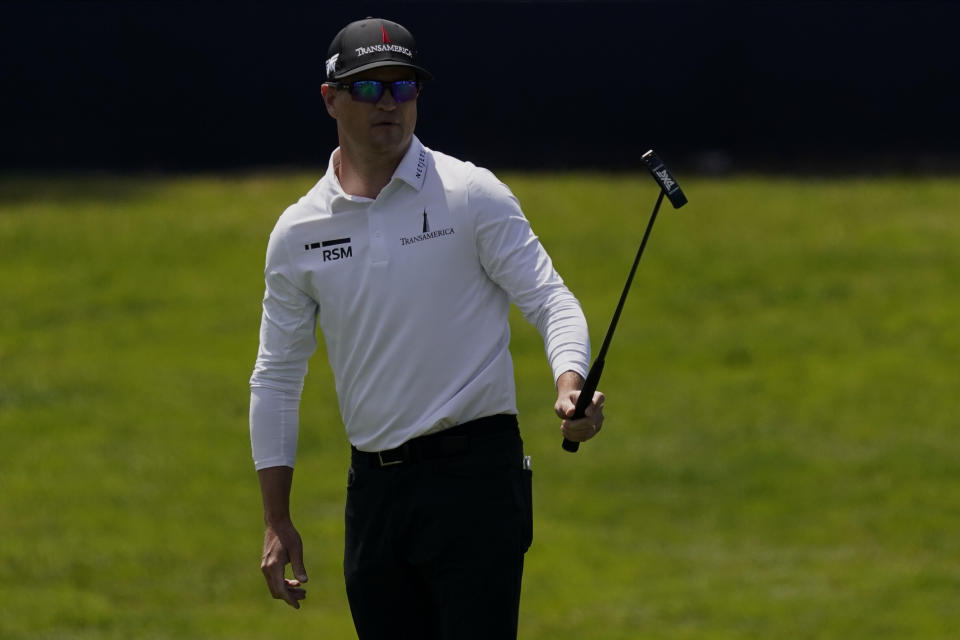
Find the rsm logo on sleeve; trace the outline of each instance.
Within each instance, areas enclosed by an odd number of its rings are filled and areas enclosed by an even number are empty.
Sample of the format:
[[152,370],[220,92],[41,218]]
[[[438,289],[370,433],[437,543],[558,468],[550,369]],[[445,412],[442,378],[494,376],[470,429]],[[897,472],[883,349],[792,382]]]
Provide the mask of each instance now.
[[320,250],[324,262],[352,257],[352,251],[351,238],[342,238],[310,243],[304,245],[304,251]]

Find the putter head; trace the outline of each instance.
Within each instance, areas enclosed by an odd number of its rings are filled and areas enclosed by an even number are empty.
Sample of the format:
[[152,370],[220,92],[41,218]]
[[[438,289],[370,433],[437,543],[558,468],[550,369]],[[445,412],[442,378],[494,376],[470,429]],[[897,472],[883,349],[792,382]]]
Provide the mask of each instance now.
[[672,175],[666,166],[653,150],[648,150],[641,158],[675,209],[678,209],[687,203],[687,199],[680,188],[676,180]]

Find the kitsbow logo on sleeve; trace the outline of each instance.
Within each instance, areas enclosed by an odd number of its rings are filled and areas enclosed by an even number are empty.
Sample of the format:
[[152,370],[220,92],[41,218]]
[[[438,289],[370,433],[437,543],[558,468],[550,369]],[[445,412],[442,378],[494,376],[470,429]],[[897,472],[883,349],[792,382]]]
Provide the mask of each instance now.
[[309,251],[317,249],[321,249],[321,253],[323,261],[337,260],[352,257],[352,251],[351,238],[348,237],[304,244],[304,250]]
[[418,235],[407,237],[401,235],[401,246],[406,246],[442,236],[451,235],[455,233],[454,227],[449,227],[432,231],[431,230],[428,214],[425,208],[422,214],[422,233]]

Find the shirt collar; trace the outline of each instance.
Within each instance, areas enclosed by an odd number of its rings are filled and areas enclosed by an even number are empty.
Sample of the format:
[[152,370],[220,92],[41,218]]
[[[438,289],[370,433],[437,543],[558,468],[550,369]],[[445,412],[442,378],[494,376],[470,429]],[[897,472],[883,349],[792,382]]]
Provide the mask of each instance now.
[[[398,165],[392,177],[391,182],[398,179],[408,184],[417,191],[421,190],[425,180],[428,164],[428,149],[413,135],[409,148]],[[336,169],[339,147],[330,154],[327,171],[321,182],[325,182],[324,188],[335,213],[341,209],[341,203],[352,202],[371,202],[369,198],[349,195],[344,191],[336,174]]]
[[332,213],[336,214],[346,210],[350,210],[355,206],[350,203],[371,202],[369,198],[351,195],[344,191],[337,175],[337,168],[340,150],[337,146],[330,154],[327,170],[320,182],[318,196],[321,202],[328,202]]
[[407,151],[393,175],[393,179],[399,179],[405,182],[418,191],[422,189],[426,175],[428,163],[428,157],[427,150],[417,137],[413,135],[411,143]]

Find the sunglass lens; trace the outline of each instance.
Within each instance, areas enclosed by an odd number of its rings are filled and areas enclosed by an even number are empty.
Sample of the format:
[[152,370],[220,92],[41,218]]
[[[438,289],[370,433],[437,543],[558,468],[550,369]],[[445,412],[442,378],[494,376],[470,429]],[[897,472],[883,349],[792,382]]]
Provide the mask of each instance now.
[[392,84],[391,91],[394,98],[397,102],[403,102],[411,100],[417,96],[418,90],[417,83],[414,81],[397,81]]
[[363,102],[376,103],[382,95],[384,89],[383,84],[377,81],[357,81],[352,84],[351,94],[354,99]]

